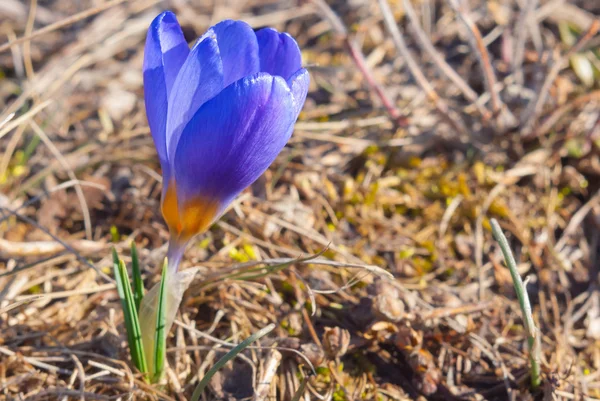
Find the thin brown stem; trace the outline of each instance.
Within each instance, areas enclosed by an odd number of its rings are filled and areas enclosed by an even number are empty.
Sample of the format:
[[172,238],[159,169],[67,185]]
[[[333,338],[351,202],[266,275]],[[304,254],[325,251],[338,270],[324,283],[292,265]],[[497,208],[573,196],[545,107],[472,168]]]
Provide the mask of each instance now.
[[532,100],[524,114],[522,134],[526,137],[531,136],[534,127],[545,105],[551,88],[559,74],[566,66],[570,57],[582,49],[591,38],[597,34],[600,29],[600,21],[595,19],[587,31],[570,50],[557,59],[550,69],[536,99]]
[[412,25],[415,36],[421,46],[429,55],[438,68],[449,80],[453,82],[456,86],[468,100],[472,102],[485,119],[490,118],[490,112],[485,107],[478,103],[478,95],[446,61],[443,56],[437,51],[427,35],[419,23],[417,15],[409,0],[403,0],[403,6],[409,21]]
[[0,52],[5,51],[11,47],[33,39],[53,31],[67,26],[89,17],[126,1],[127,0],[112,0],[114,1],[109,1],[102,5],[94,8],[89,9],[62,20],[50,25],[48,25],[32,33],[0,45]]
[[404,59],[413,77],[426,94],[428,98],[432,101],[440,114],[460,133],[468,135],[468,131],[459,116],[452,112],[448,107],[446,103],[437,93],[422,72],[416,62],[409,50],[397,25],[389,6],[386,0],[379,0],[379,4],[383,15],[386,26],[390,32],[394,43],[398,51]]
[[491,64],[490,56],[480,31],[470,16],[468,11],[459,2],[459,0],[448,0],[451,6],[466,28],[469,35],[469,41],[478,59],[484,78],[485,84],[490,95],[492,109],[494,113],[499,114],[502,108],[502,102],[496,89],[497,80]]
[[536,137],[543,136],[551,130],[559,120],[574,109],[590,102],[600,100],[600,90],[596,90],[582,95],[576,98],[553,111],[536,130],[532,131],[530,135],[523,138],[527,140],[532,139]]
[[370,87],[375,93],[383,105],[394,122],[400,126],[406,126],[408,122],[407,118],[401,114],[399,110],[385,92],[381,85],[375,79],[365,59],[365,57],[357,43],[349,35],[347,29],[342,21],[339,17],[324,0],[311,0],[322,11],[324,15],[329,21],[336,32],[343,37],[347,49],[351,57],[362,74]]
[[526,2],[520,13],[516,28],[516,40],[512,60],[512,69],[518,80],[521,84],[523,80],[523,74],[521,70],[524,54],[525,45],[527,38],[527,25],[531,18],[538,2],[538,0],[526,0]]

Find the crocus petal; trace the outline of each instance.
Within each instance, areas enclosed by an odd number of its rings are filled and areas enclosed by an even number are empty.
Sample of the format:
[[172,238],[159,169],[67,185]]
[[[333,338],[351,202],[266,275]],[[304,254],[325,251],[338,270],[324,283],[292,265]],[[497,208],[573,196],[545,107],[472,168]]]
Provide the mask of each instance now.
[[211,29],[204,34],[195,44],[180,70],[175,81],[170,95],[166,130],[167,134],[167,155],[171,162],[181,132],[189,120],[204,102],[217,95],[223,89],[223,67],[215,34]]
[[291,90],[293,96],[295,113],[296,117],[298,116],[305,102],[309,87],[310,79],[307,69],[301,69],[295,73],[292,77],[288,79],[288,84]]
[[259,73],[252,76],[244,78],[229,86],[217,96],[204,104],[186,126],[179,141],[175,155],[174,172],[180,213],[184,214],[188,207],[208,207],[213,215],[214,220],[233,198],[257,179],[270,165],[287,142],[291,135],[296,117],[294,101],[288,85],[282,78],[263,73]]
[[223,73],[224,81],[223,86],[225,87],[245,77],[259,72],[260,64],[258,58],[258,45],[256,35],[250,26],[246,23],[242,21],[224,20],[212,27],[217,39],[220,55],[223,65]]
[[164,173],[168,176],[166,141],[167,100],[175,79],[189,52],[189,48],[174,14],[170,12],[163,12],[154,19],[148,31],[145,48],[143,67],[144,93],[146,112],[150,128]]
[[266,72],[272,75],[280,76],[287,80],[300,69],[302,63],[300,50],[295,40],[288,33],[280,33],[271,28],[266,28],[256,32],[259,47],[260,69],[261,72]]

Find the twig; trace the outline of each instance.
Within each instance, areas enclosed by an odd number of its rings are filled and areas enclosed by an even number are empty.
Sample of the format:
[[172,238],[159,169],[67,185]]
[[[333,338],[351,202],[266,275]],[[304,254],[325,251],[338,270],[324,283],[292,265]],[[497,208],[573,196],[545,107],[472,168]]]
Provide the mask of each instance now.
[[462,305],[457,307],[449,307],[434,309],[430,311],[425,311],[420,314],[419,317],[420,320],[424,321],[432,319],[437,319],[449,317],[459,315],[465,315],[480,312],[489,308],[494,304],[494,301],[488,301],[475,304]]
[[121,377],[125,377],[126,375],[125,373],[115,368],[110,366],[93,360],[89,360],[88,363],[91,366],[108,371],[116,375]]
[[341,268],[356,268],[365,270],[370,273],[384,279],[393,279],[393,275],[389,272],[375,265],[362,264],[358,263],[336,261],[320,258],[322,253],[301,258],[281,258],[267,259],[260,261],[251,261],[232,266],[228,268],[222,269],[215,273],[206,275],[203,280],[205,282],[215,281],[224,277],[231,278],[230,274],[235,273],[235,277],[239,278],[242,273],[246,273],[250,269],[254,268],[258,266],[263,266],[262,269],[267,269],[272,266],[276,268],[293,264],[300,264],[323,265]]
[[87,400],[97,400],[108,401],[112,399],[111,397],[100,394],[93,392],[84,392],[83,395],[80,391],[61,387],[51,387],[37,393],[31,397],[28,397],[28,400],[34,400],[38,399],[42,400],[47,399],[59,399],[60,396],[65,396],[74,397],[83,396]]
[[[28,206],[29,206],[37,202],[44,197],[48,196],[53,193],[57,191],[77,185],[90,187],[106,191],[106,186],[97,183],[85,181],[77,180],[69,180],[47,190],[39,195],[36,196],[29,199],[13,210],[17,212]],[[1,223],[9,218],[9,216],[5,216],[0,218],[0,223]]]
[[17,45],[56,30],[67,26],[94,15],[124,2],[128,0],[112,0],[100,6],[86,10],[63,20],[47,26],[36,31],[29,35],[24,36],[12,41],[0,45],[0,53],[15,45]]
[[463,196],[459,194],[454,198],[448,206],[442,217],[439,230],[439,239],[442,240],[448,227],[450,220],[464,198]]
[[23,221],[34,226],[42,231],[61,244],[64,248],[70,252],[75,255],[78,260],[95,270],[98,274],[108,282],[112,283],[115,281],[103,272],[96,266],[91,263],[85,258],[78,253],[75,249],[63,241],[44,227],[28,217],[18,213],[8,208],[0,206],[0,210],[5,211]]
[[195,389],[191,397],[191,401],[198,401],[200,398],[204,390],[216,372],[228,362],[249,346],[252,343],[258,340],[270,332],[275,328],[275,324],[269,324],[269,325],[255,333],[235,347],[219,360],[213,366],[204,376]]
[[[24,361],[36,367],[52,372],[63,374],[70,374],[73,373],[69,370],[57,367],[38,360],[38,359],[32,357],[22,356],[18,356]],[[3,354],[7,356],[16,356],[17,354],[13,351],[0,345],[0,354]]]
[[524,114],[522,134],[526,137],[531,136],[532,130],[545,104],[551,88],[560,72],[567,64],[567,62],[571,56],[579,51],[600,29],[600,20],[594,20],[587,31],[572,48],[560,57],[552,66],[548,74],[536,99],[532,100]]
[[79,359],[75,354],[71,354],[70,356],[73,361],[76,368],[77,376],[79,380],[80,385],[79,390],[80,393],[79,398],[82,401],[86,400],[85,399],[85,384],[87,379],[86,378],[85,370]]
[[[63,250],[64,246],[60,242],[54,241],[43,241],[21,242],[11,241],[0,238],[0,254],[4,257],[18,257],[45,256],[55,254]],[[71,243],[72,248],[77,250],[79,252],[83,252],[87,254],[92,254],[97,253],[106,249],[106,244],[100,242],[85,240],[76,240]]]
[[[24,65],[26,73],[27,79],[31,81],[34,77],[34,72],[32,60],[31,55],[31,41],[26,41],[23,46],[23,53]],[[26,25],[25,32],[25,36],[31,35],[34,25],[37,8],[37,0],[31,0],[30,5],[29,13]]]
[[484,78],[485,84],[490,95],[492,110],[495,114],[499,114],[502,108],[502,102],[496,89],[497,80],[492,67],[489,53],[483,39],[481,33],[476,25],[469,15],[469,13],[458,0],[449,0],[449,3],[465,26],[469,34],[469,41],[478,59]]
[[393,121],[399,126],[407,126],[408,122],[407,117],[403,116],[393,102],[387,95],[379,83],[375,79],[367,64],[365,58],[356,41],[351,38],[343,22],[324,0],[311,0],[323,13],[330,22],[333,28],[339,35],[343,37],[346,46],[352,58],[364,77],[370,87],[376,94],[386,109]]
[[489,209],[489,208],[494,200],[506,187],[503,183],[499,183],[491,190],[485,200],[481,210],[476,220],[475,241],[475,260],[479,273],[478,277],[479,281],[479,297],[480,301],[483,301],[485,293],[484,280],[485,278],[483,266],[483,220]]
[[596,90],[582,95],[576,98],[553,111],[551,115],[547,118],[544,121],[537,129],[532,131],[529,135],[524,137],[524,139],[531,139],[535,137],[543,136],[554,127],[555,124],[566,114],[570,112],[575,108],[588,103],[591,101],[596,101],[600,100],[600,90]]
[[33,130],[40,138],[65,170],[70,180],[77,182],[74,187],[77,196],[79,201],[83,217],[86,237],[88,240],[92,240],[92,231],[90,211],[83,191],[73,170],[65,158],[43,130],[39,126],[34,120],[30,120],[29,124]]
[[435,91],[420,69],[415,60],[410,53],[401,33],[400,32],[389,6],[387,0],[379,0],[379,4],[383,15],[386,26],[390,32],[396,48],[404,59],[412,75],[420,86],[425,92],[427,96],[434,104],[442,116],[459,132],[464,135],[469,135],[467,128],[461,120],[459,116],[451,112],[447,105]]
[[[194,338],[204,338],[221,346],[232,348],[239,344],[236,344],[221,340],[197,329],[180,321],[176,320],[173,323],[179,326],[190,331]],[[288,352],[292,353],[302,359],[311,370],[312,374],[316,374],[316,369],[306,356],[296,349],[278,346],[269,347],[259,346],[248,346],[247,349],[265,350],[266,348],[271,349],[275,349],[279,351]],[[201,349],[206,349],[201,346],[187,346],[182,348],[169,348],[166,352],[174,352],[183,350],[187,351]],[[215,348],[211,348],[212,350],[216,350]]]
[[299,401],[304,394],[308,381],[308,377],[303,377],[301,382],[293,397],[291,401]]
[[524,55],[525,44],[527,37],[527,23],[531,18],[538,2],[538,0],[526,0],[525,6],[522,9],[516,25],[516,38],[512,60],[512,71],[517,74],[517,81],[522,84],[523,76],[521,69]]
[[53,102],[53,101],[49,99],[37,105],[27,112],[15,119],[11,121],[9,120],[12,118],[11,115],[7,116],[4,121],[7,121],[7,123],[2,125],[0,129],[0,138],[1,138],[13,129],[34,116]]
[[566,227],[563,232],[560,238],[554,247],[558,253],[562,250],[573,233],[578,227],[580,227],[583,220],[587,215],[597,204],[600,197],[600,190],[595,195],[590,198],[576,213],[572,215],[571,219]]
[[19,302],[28,301],[47,300],[51,300],[72,297],[72,296],[81,295],[94,294],[103,292],[115,289],[115,284],[104,284],[99,286],[90,288],[83,288],[75,290],[61,291],[42,294],[26,295],[21,295],[16,297],[15,301]]
[[504,256],[505,262],[510,271],[517,297],[523,314],[524,324],[528,337],[528,341],[531,370],[531,384],[534,389],[538,387],[541,383],[540,372],[540,355],[541,351],[540,346],[539,332],[535,325],[532,314],[529,298],[524,284],[518,272],[517,265],[507,240],[498,223],[495,219],[491,219],[491,223],[493,234],[501,249]]
[[446,61],[442,55],[437,51],[420,25],[415,11],[411,4],[411,0],[403,0],[404,9],[409,20],[412,25],[416,37],[423,49],[427,52],[441,72],[451,81],[452,81],[468,100],[472,102],[485,119],[490,119],[490,112],[482,105],[478,101],[478,95]]
[[269,394],[270,387],[277,370],[282,359],[282,354],[275,349],[271,349],[264,363],[263,373],[260,377],[258,385],[256,387],[254,396],[253,401],[262,401],[266,400]]

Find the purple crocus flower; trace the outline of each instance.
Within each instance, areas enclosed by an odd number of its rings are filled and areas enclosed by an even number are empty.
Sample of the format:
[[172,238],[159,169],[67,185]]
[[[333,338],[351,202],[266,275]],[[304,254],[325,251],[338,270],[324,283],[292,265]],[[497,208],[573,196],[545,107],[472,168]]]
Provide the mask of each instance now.
[[306,98],[309,82],[308,72],[301,67],[301,55],[298,45],[290,35],[268,28],[255,32],[246,22],[225,20],[212,27],[189,49],[175,15],[170,12],[162,12],[152,23],[148,31],[143,68],[146,110],[150,128],[159,157],[163,173],[162,212],[170,231],[169,265],[176,269],[186,244],[191,237],[206,230],[214,222],[237,195],[261,176],[289,140],[293,127]]

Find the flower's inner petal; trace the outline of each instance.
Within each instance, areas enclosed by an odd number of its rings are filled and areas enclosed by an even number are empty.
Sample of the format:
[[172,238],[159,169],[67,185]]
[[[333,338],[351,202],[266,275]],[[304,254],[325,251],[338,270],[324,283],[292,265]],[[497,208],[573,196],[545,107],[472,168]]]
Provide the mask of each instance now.
[[175,78],[189,53],[189,49],[175,16],[170,12],[164,12],[155,18],[148,31],[145,48],[143,65],[144,93],[146,112],[150,128],[161,163],[164,176],[169,177],[166,135],[167,105],[168,96],[171,91]]
[[185,127],[178,144],[174,160],[174,172],[177,183],[177,196],[181,206],[191,199],[215,199],[219,204],[219,214],[234,197],[251,184],[267,169],[287,142],[291,135],[296,116],[292,94],[286,82],[280,77],[274,77],[264,73],[261,73],[242,79],[224,89],[219,95],[205,103]]
[[280,33],[271,28],[265,28],[256,32],[259,47],[260,69],[261,72],[266,72],[272,75],[280,76],[287,80],[300,69],[302,63],[300,50],[295,40],[288,33]]
[[167,135],[167,153],[170,164],[174,164],[172,158],[182,129],[202,104],[219,93],[223,87],[223,67],[220,56],[216,36],[210,29],[194,46],[176,78],[169,98],[166,129]]
[[223,86],[225,87],[240,79],[258,72],[260,65],[258,57],[258,45],[256,36],[250,26],[246,23],[242,21],[225,20],[215,25],[212,29],[216,35],[220,54],[223,65],[223,75],[224,79]]
[[309,87],[310,82],[310,78],[307,69],[301,69],[294,74],[288,81],[288,84],[291,90],[294,100],[294,104],[295,112],[296,116],[298,116],[305,102]]

